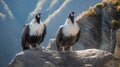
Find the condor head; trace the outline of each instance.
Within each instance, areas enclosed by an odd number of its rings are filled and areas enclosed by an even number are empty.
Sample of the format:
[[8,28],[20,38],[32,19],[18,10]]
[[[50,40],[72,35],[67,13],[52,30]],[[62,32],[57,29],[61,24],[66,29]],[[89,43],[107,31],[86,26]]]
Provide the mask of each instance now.
[[69,13],[68,19],[69,17],[72,22],[73,24],[74,22],[74,16],[75,12],[70,12],[72,13]]
[[37,13],[35,17],[35,18],[38,24],[39,22],[40,24],[41,14],[42,13]]

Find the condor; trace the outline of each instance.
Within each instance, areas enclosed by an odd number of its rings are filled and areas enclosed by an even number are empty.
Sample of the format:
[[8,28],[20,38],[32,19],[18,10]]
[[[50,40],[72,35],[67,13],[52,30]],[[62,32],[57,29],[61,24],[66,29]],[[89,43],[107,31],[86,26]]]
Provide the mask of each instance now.
[[34,19],[29,23],[24,26],[22,33],[21,41],[23,50],[27,50],[28,49],[38,47],[36,46],[40,45],[40,43],[42,43],[46,34],[46,25],[44,24],[40,21],[41,17],[41,13],[37,13]]
[[[74,17],[75,12],[71,12],[66,20],[64,25],[61,25],[57,31],[56,37],[57,51],[70,51],[70,49],[72,46],[73,45],[78,41],[80,33],[80,29],[77,23],[75,22]],[[71,48],[71,50],[72,50],[72,49]]]

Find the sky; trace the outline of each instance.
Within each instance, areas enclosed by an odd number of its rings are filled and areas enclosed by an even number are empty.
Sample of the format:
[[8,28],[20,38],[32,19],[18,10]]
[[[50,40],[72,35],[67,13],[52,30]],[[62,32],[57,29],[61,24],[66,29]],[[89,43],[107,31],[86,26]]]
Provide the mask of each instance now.
[[21,42],[21,34],[23,27],[25,24],[30,22],[34,17],[37,12],[40,12],[42,15],[41,21],[46,24],[47,28],[47,33],[45,37],[44,42],[39,46],[43,46],[46,47],[50,39],[55,37],[57,29],[58,29],[60,25],[64,24],[65,21],[68,15],[71,11],[74,11],[76,15],[77,16],[83,12],[84,11],[95,5],[95,4],[100,2],[103,0],[0,0],[0,48],[0,59],[1,59],[0,63],[0,67],[7,67],[8,63],[14,58],[15,54],[21,51],[22,51]]

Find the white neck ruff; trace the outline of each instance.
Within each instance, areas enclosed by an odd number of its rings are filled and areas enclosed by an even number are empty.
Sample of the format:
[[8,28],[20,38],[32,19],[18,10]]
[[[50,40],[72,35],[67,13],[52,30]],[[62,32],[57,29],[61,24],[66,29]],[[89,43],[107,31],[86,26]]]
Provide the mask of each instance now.
[[67,18],[65,24],[61,26],[63,26],[63,34],[67,36],[71,36],[70,35],[74,36],[78,33],[80,29],[77,23],[74,21],[74,25],[69,18]]
[[42,35],[44,28],[44,26],[42,22],[38,23],[37,22],[34,18],[29,24],[30,32],[31,37],[32,35],[36,35],[37,36]]

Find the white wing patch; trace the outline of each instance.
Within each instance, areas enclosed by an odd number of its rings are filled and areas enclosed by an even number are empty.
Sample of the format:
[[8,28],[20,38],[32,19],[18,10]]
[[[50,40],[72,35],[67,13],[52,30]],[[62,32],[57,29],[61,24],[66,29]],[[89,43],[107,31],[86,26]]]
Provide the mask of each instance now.
[[79,31],[80,29],[76,22],[73,24],[72,23],[68,18],[63,26],[63,34],[67,36],[71,36],[71,35],[75,36]]
[[30,30],[30,35],[35,35],[39,36],[40,35],[43,33],[44,27],[43,23],[38,23],[40,24],[36,23],[31,23],[29,24]]

